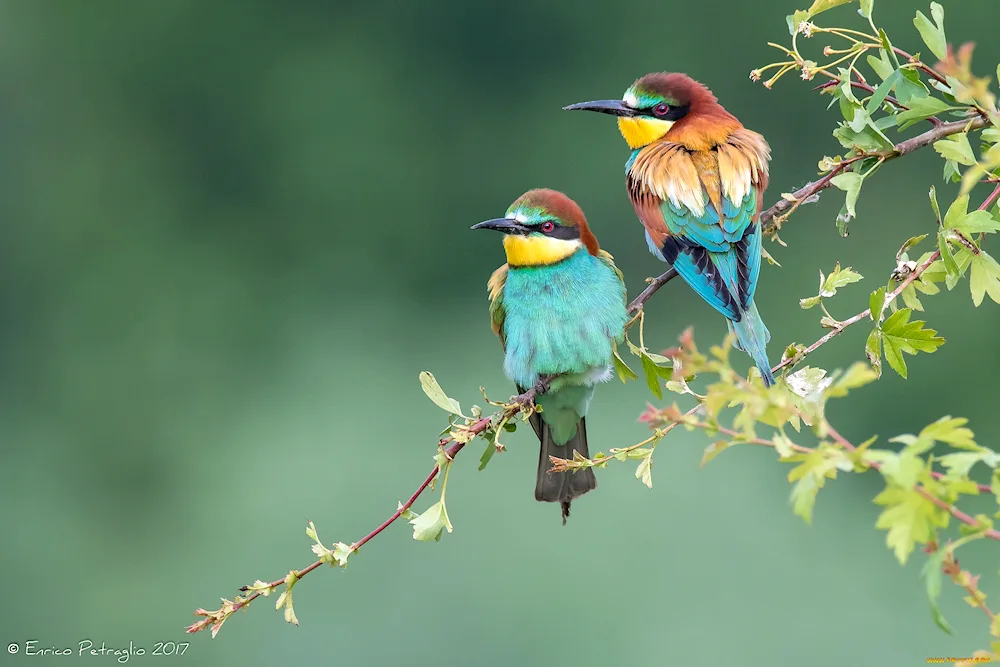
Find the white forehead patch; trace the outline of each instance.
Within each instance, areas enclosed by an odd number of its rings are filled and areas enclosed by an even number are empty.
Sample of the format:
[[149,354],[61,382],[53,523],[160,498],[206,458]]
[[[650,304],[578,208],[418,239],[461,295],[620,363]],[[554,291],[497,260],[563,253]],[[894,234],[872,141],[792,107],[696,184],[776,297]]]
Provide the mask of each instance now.
[[528,222],[528,218],[522,211],[518,211],[514,214],[513,219],[522,224]]
[[630,89],[625,94],[623,98],[623,102],[628,106],[632,108],[638,108],[638,99],[634,91]]

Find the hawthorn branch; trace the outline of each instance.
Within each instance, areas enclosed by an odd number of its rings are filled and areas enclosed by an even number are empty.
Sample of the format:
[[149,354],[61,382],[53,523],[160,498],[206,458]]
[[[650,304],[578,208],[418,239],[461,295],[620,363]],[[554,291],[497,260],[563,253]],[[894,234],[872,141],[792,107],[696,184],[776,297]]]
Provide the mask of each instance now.
[[[942,138],[970,130],[982,129],[989,124],[989,119],[981,116],[975,116],[968,119],[941,124],[923,133],[898,143],[890,150],[876,152],[850,158],[852,162],[861,157],[877,157],[886,162],[911,153],[921,148],[931,145]],[[782,199],[760,214],[760,219],[764,234],[773,237],[779,230],[785,218],[801,204],[817,201],[819,192],[830,187],[832,178],[838,173],[842,173],[846,160],[820,179],[808,183],[792,193],[793,201]]]
[[[832,80],[817,86],[813,90],[822,92],[839,85],[841,81],[839,77],[829,72],[824,71],[821,73],[833,79]],[[856,81],[852,79],[850,83],[852,87],[862,90],[871,94],[875,93],[876,89],[868,83]],[[901,111],[908,111],[910,108],[891,95],[886,95],[884,101],[891,104]],[[925,119],[934,126],[938,126],[944,123],[935,116],[931,116]]]
[[627,311],[629,315],[634,315],[643,308],[645,302],[663,286],[678,275],[675,269],[671,268],[659,276],[648,280],[649,284],[627,307]]
[[[782,369],[799,363],[808,355],[827,343],[842,332],[848,327],[864,319],[871,317],[871,310],[869,308],[843,321],[837,323],[831,331],[819,339],[799,354],[788,358],[781,362],[773,368],[771,372],[776,373]],[[939,250],[931,254],[922,264],[918,266],[890,293],[886,295],[883,304],[883,309],[898,297],[907,286],[915,280],[941,256]]]
[[[799,354],[784,360],[772,369],[773,374],[786,367],[794,366],[800,362],[808,355],[827,343],[848,327],[872,315],[869,308],[843,321],[837,323],[830,332],[823,336]],[[898,297],[906,287],[914,281],[936,261],[940,258],[940,250],[935,250],[925,261],[907,275],[892,292],[886,295],[883,304],[883,310]],[[988,210],[1000,197],[1000,183],[998,183],[992,193],[986,197],[977,210]]]
[[[513,398],[501,412],[480,419],[469,426],[459,428],[466,432],[462,439],[457,440],[451,436],[442,437],[438,443],[448,461],[452,461],[467,444],[487,430],[496,419],[499,424],[532,407],[536,398],[548,390],[553,377],[542,377],[531,389]],[[237,596],[235,601],[223,600],[223,606],[219,610],[210,612],[200,608],[194,614],[204,618],[186,627],[185,631],[192,634],[211,627],[213,639],[218,632],[225,620],[234,613],[248,606],[265,592],[261,590],[256,590],[246,597]],[[381,524],[348,548],[350,553],[356,552],[365,544],[377,536],[406,513],[435,479],[441,470],[436,464],[428,475],[406,502],[400,505],[398,509]],[[296,582],[328,561],[320,559],[300,570],[290,573]],[[287,576],[269,583],[266,590],[270,591],[287,584],[291,577]],[[252,590],[249,586],[243,586],[239,590],[245,594]]]
[[978,587],[980,575],[973,576],[969,571],[962,570],[954,553],[954,545],[948,544],[945,548],[942,561],[942,572],[950,577],[953,582],[968,593],[969,604],[982,610],[990,621],[992,626],[996,615],[986,603],[986,596]]

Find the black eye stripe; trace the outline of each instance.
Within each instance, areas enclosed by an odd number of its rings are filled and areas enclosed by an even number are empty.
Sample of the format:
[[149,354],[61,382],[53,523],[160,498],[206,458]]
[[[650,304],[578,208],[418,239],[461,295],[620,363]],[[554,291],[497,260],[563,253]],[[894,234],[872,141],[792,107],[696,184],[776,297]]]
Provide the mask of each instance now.
[[[579,232],[579,228],[575,226],[567,226],[561,225],[552,221],[544,221],[532,226],[535,230],[544,235],[553,238],[564,240],[574,240],[580,238]],[[552,230],[546,231],[541,227],[547,222],[551,222],[554,226]]]
[[668,110],[663,114],[658,114],[654,112],[661,104],[657,104],[645,109],[640,110],[642,114],[649,117],[661,120],[677,120],[685,116],[690,111],[690,105],[684,105],[672,106],[668,105]]

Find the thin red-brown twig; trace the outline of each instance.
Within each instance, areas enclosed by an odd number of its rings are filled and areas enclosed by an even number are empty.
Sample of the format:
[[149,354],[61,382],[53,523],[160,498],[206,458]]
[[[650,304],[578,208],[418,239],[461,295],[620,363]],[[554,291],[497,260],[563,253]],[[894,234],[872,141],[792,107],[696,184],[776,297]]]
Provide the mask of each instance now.
[[[440,468],[436,465],[408,500],[404,503],[380,525],[349,547],[352,553],[382,532],[396,521],[411,507],[437,476]],[[532,405],[535,397],[547,390],[550,378],[543,378],[535,387],[513,399],[505,416],[511,417],[519,412],[525,407]],[[206,629],[216,623],[220,619],[213,614],[200,609],[195,613],[205,617],[201,620],[186,627],[186,632],[193,633]],[[442,447],[451,443],[444,451],[446,457],[451,460],[464,448],[468,441],[454,441],[450,436],[441,439],[438,445]],[[467,428],[470,435],[475,436],[485,432],[492,422],[492,416],[482,418]],[[263,591],[256,591],[244,599],[235,603],[231,612],[225,614],[226,617],[247,606],[261,595]],[[325,561],[318,560],[295,573],[295,580],[299,579],[321,566]],[[271,589],[284,585],[287,580],[287,576],[269,583]],[[240,590],[246,593],[250,587],[244,586]]]
[[980,206],[978,210],[985,210],[989,208],[1000,199],[1000,183],[998,183],[993,191],[984,201]]
[[[919,494],[940,508],[945,510],[961,522],[971,527],[978,528],[982,527],[979,522],[969,515],[956,507],[936,497],[918,484],[915,489]],[[855,451],[856,447],[834,429],[831,425],[827,424],[827,431],[833,440],[849,451]],[[983,531],[983,535],[988,538],[1000,541],[1000,531],[990,528]],[[881,465],[876,462],[870,462],[871,467],[877,470],[881,470]]]

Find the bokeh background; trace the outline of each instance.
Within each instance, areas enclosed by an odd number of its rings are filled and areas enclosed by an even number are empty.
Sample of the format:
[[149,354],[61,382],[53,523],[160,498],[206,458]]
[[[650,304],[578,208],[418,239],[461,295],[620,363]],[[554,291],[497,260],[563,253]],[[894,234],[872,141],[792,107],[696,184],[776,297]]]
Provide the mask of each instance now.
[[[748,80],[748,71],[777,57],[764,43],[787,40],[784,16],[806,0],[743,2],[371,2],[95,1],[0,3],[0,409],[3,591],[0,640],[76,649],[79,640],[150,649],[154,641],[190,641],[184,664],[632,665],[922,664],[928,656],[962,656],[986,644],[985,620],[946,585],[942,606],[957,631],[951,638],[933,627],[919,574],[922,557],[900,569],[875,527],[877,476],[847,476],[821,491],[811,528],[790,513],[785,467],[766,451],[734,449],[701,470],[702,435],[677,432],[657,450],[651,491],[635,481],[632,464],[599,471],[600,490],[577,502],[569,525],[531,497],[537,444],[528,430],[508,437],[509,451],[477,473],[480,444],[458,459],[447,494],[455,532],[436,544],[415,543],[406,524],[395,525],[340,570],[314,572],[294,590],[300,628],[285,624],[268,599],[228,621],[217,639],[182,634],[196,607],[213,608],[254,578],[273,579],[312,561],[304,523],[314,520],[324,541],[354,541],[384,519],[428,472],[443,414],[420,392],[416,374],[428,368],[464,406],[479,401],[480,384],[496,397],[510,396],[498,343],[489,329],[485,281],[503,259],[499,236],[467,230],[534,186],[561,188],[579,201],[636,292],[664,267],[649,255],[622,186],[626,148],[610,118],[560,112],[565,103],[616,96],[647,70],[680,70],[709,83],[728,108],[770,140],[774,158],[769,202],[814,177],[818,158],[841,150],[829,133],[838,116],[808,84],[789,75],[772,92]],[[844,318],[867,306],[867,293],[885,281],[901,240],[933,229],[925,192],[934,183],[950,202],[938,156],[927,150],[889,165],[865,188],[851,235],[842,240],[833,223],[843,198],[832,192],[799,213],[770,251],[782,266],[763,269],[757,302],[774,335],[772,357],[789,341],[811,342],[821,334],[817,313],[797,307],[838,259],[867,276],[830,304]],[[925,300],[927,320],[949,341],[937,354],[909,358],[910,380],[893,375],[831,406],[831,418],[851,440],[913,432],[942,414],[967,415],[985,445],[1000,428],[995,396],[1000,308],[989,301],[973,310],[966,282],[953,292]],[[677,281],[650,303],[646,338],[665,348],[692,324],[703,347],[722,339],[725,322]],[[648,397],[643,383],[601,386],[589,422],[592,444],[605,449],[646,437],[637,417]],[[946,1],[948,37],[977,40],[976,71],[989,75],[1000,57],[995,0]],[[882,3],[875,10],[898,45],[925,52],[910,21],[919,3]],[[818,351],[812,363],[833,369],[863,358],[864,326]],[[997,591],[994,545],[974,545],[962,564],[983,572],[986,591]],[[75,658],[36,658],[32,664],[65,664]],[[856,20],[849,8],[829,20]],[[5,665],[28,660],[0,652]]]

